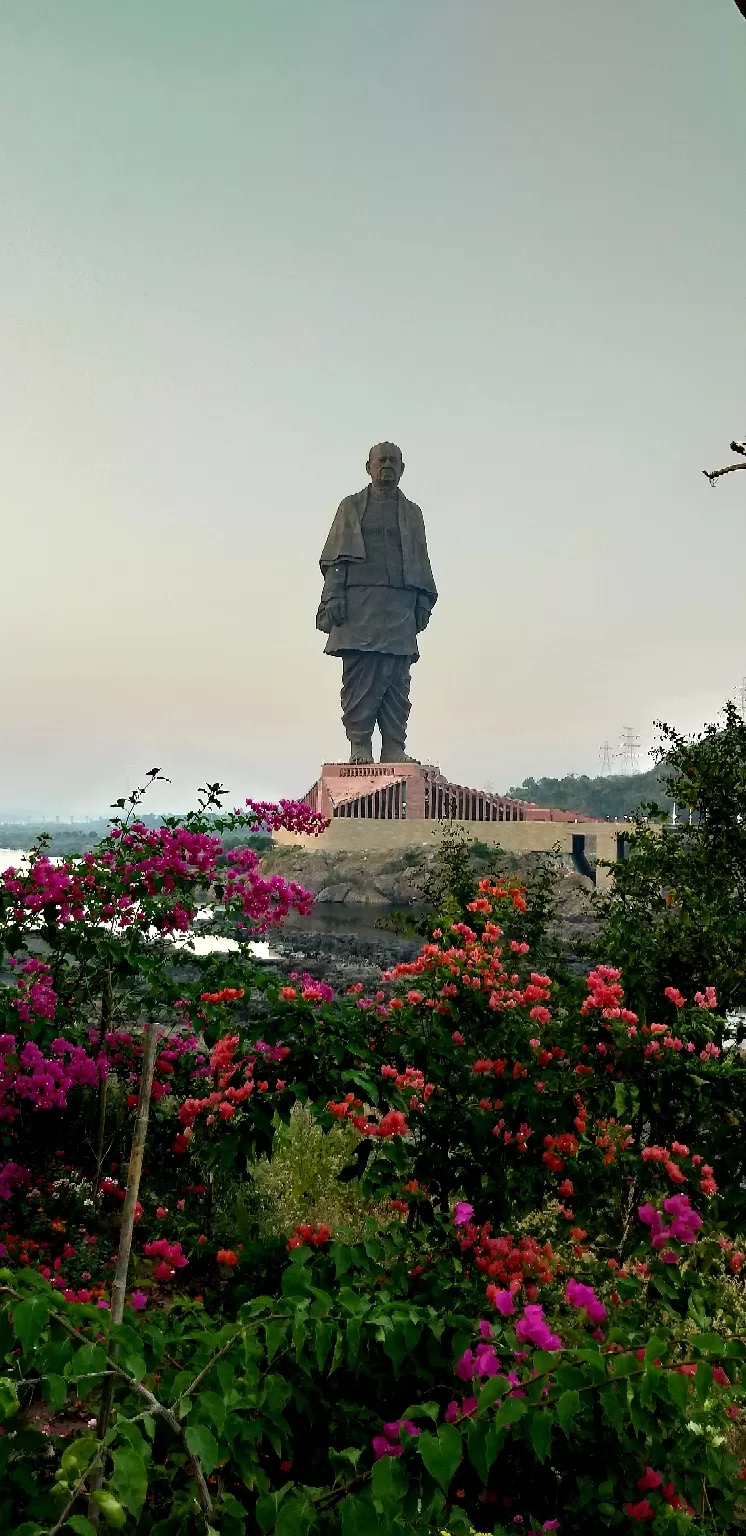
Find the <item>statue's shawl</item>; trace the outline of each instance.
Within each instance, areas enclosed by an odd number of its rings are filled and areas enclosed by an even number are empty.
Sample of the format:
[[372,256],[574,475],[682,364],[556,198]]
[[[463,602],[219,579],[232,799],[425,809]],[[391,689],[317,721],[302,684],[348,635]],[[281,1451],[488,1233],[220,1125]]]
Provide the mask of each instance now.
[[[431,597],[433,604],[438,598],[429,559],[423,516],[419,507],[398,491],[398,520],[401,539],[404,582],[406,587],[423,591]],[[369,487],[346,498],[340,504],[320,558],[320,566],[324,576],[330,566],[339,561],[365,561],[366,555],[361,523],[368,501]]]

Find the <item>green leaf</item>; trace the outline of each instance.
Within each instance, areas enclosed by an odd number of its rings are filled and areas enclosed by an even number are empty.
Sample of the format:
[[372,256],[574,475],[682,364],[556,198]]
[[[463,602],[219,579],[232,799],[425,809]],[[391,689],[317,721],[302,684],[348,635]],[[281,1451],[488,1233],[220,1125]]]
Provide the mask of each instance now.
[[101,1489],[92,1493],[91,1498],[101,1511],[107,1523],[117,1529],[124,1527],[127,1521],[127,1515],[122,1506],[109,1491]]
[[20,1407],[15,1380],[3,1376],[0,1380],[0,1420],[5,1420],[14,1416],[18,1411]]
[[92,1523],[83,1515],[78,1514],[68,1517],[65,1528],[69,1528],[76,1533],[76,1536],[96,1536],[96,1530]]
[[659,1335],[653,1335],[649,1340],[645,1348],[644,1361],[646,1366],[658,1359],[664,1360],[668,1345],[668,1341]]
[[69,1477],[77,1479],[86,1468],[94,1455],[97,1444],[96,1437],[91,1433],[78,1438],[66,1446],[61,1458],[58,1476]]
[[218,1458],[218,1448],[216,1440],[210,1430],[201,1425],[190,1425],[185,1432],[186,1443],[191,1453],[198,1458],[205,1476],[209,1476],[214,1469]]
[[377,1507],[384,1511],[395,1507],[405,1495],[407,1488],[407,1477],[398,1460],[389,1456],[383,1456],[374,1463],[371,1482],[373,1497]]
[[721,1357],[726,1355],[726,1345],[722,1338],[715,1333],[705,1332],[692,1337],[690,1343],[701,1352]]
[[606,1379],[606,1364],[604,1358],[598,1350],[588,1349],[577,1350],[577,1356],[578,1360],[582,1361],[596,1381],[601,1381]]
[[262,1531],[270,1530],[275,1526],[280,1508],[282,1502],[291,1485],[287,1484],[277,1492],[265,1493],[260,1496],[257,1502],[255,1511],[256,1519]]
[[614,1086],[615,1111],[617,1119],[621,1120],[625,1116],[626,1110],[626,1100],[625,1087],[623,1082],[617,1081]]
[[548,1412],[542,1411],[534,1414],[531,1421],[530,1428],[531,1439],[536,1455],[541,1462],[545,1461],[549,1453],[553,1427],[553,1418]]
[[270,1363],[274,1355],[284,1340],[288,1329],[288,1319],[269,1321],[265,1324],[265,1334],[267,1359]]
[[113,1453],[113,1470],[111,1482],[123,1506],[135,1519],[139,1518],[146,1497],[148,1480],[146,1467],[142,1458],[132,1446],[125,1446]]
[[121,1363],[123,1367],[133,1378],[137,1382],[141,1382],[147,1373],[147,1367],[146,1362],[143,1356],[139,1354],[128,1354],[121,1359]]
[[584,1385],[584,1377],[582,1371],[567,1362],[558,1366],[555,1373],[555,1379],[557,1387],[563,1390],[574,1390]]
[[435,1402],[428,1402],[411,1405],[405,1409],[401,1416],[404,1419],[410,1419],[414,1420],[424,1417],[436,1421],[440,1412],[439,1405]]
[[689,1400],[689,1376],[680,1376],[674,1369],[666,1373],[666,1387],[668,1387],[668,1395],[678,1412],[685,1413]]
[[340,1279],[349,1269],[352,1263],[352,1259],[349,1244],[332,1243],[328,1251],[335,1264],[335,1275],[336,1279]]
[[625,1418],[624,1404],[618,1388],[609,1387],[601,1390],[599,1396],[603,1411],[609,1423],[615,1431],[621,1434],[624,1428]]
[[367,1496],[360,1497],[348,1496],[340,1506],[342,1536],[377,1536],[381,1533],[390,1531],[390,1523],[387,1519],[382,1523],[371,1500]]
[[335,1330],[334,1325],[328,1322],[320,1322],[316,1324],[315,1343],[315,1354],[319,1371],[323,1371],[324,1364],[328,1356]]
[[696,1374],[694,1380],[696,1402],[699,1407],[703,1405],[711,1388],[713,1376],[712,1367],[704,1361],[700,1361],[697,1366]]
[[639,1362],[634,1354],[625,1354],[612,1357],[610,1361],[610,1369],[614,1377],[622,1377],[637,1373],[639,1370]]
[[445,1491],[461,1461],[462,1455],[462,1446],[461,1435],[454,1425],[444,1423],[435,1435],[427,1431],[423,1431],[417,1442],[418,1449],[427,1470]]
[[639,1396],[641,1405],[645,1408],[651,1408],[655,1400],[657,1386],[663,1374],[659,1368],[651,1367],[643,1374],[639,1388]]
[[574,1390],[562,1392],[557,1404],[557,1416],[559,1422],[566,1434],[573,1418],[578,1412],[580,1408],[580,1398],[578,1392]]
[[238,1501],[232,1493],[224,1491],[221,1496],[221,1506],[224,1511],[233,1518],[243,1520],[247,1518],[247,1512],[243,1505]]
[[[70,1364],[69,1373],[72,1378],[91,1377],[105,1371],[107,1367],[107,1357],[105,1349],[97,1344],[86,1344],[77,1351]],[[89,1391],[91,1386],[87,1383],[84,1390]]]
[[508,1397],[503,1400],[495,1420],[495,1425],[498,1430],[515,1423],[524,1416],[529,1406],[524,1398]]
[[505,1438],[505,1431],[498,1432],[494,1421],[482,1419],[471,1422],[468,1433],[468,1449],[470,1459],[484,1482],[488,1481],[490,1469]]
[[200,1392],[198,1399],[199,1406],[205,1411],[217,1429],[218,1435],[222,1433],[225,1423],[226,1409],[224,1400],[218,1393],[211,1391]]
[[479,1393],[478,1404],[478,1410],[480,1414],[502,1397],[510,1390],[510,1384],[504,1377],[494,1376],[488,1380]]
[[281,1413],[292,1394],[292,1388],[289,1382],[282,1376],[275,1374],[270,1374],[264,1380],[264,1404],[270,1413]]
[[67,1394],[67,1382],[63,1377],[55,1374],[49,1374],[44,1377],[42,1383],[43,1392],[51,1415],[57,1414],[65,1403]]
[[284,1503],[279,1513],[275,1528],[275,1536],[305,1536],[309,1529],[313,1518],[309,1503],[305,1496],[303,1496]]
[[147,1465],[151,1457],[151,1448],[141,1432],[138,1424],[117,1414],[116,1431],[136,1452]]
[[48,1324],[49,1316],[49,1309],[46,1303],[41,1297],[33,1296],[17,1305],[13,1313],[13,1322],[14,1332],[25,1353],[29,1351]]

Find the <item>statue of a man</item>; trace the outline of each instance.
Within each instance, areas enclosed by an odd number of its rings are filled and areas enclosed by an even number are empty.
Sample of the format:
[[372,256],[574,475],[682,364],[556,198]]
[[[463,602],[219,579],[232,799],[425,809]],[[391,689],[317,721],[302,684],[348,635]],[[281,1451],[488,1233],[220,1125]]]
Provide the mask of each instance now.
[[350,762],[372,762],[372,733],[377,722],[382,736],[381,762],[408,762],[405,751],[407,722],[410,710],[410,668],[419,656],[416,635],[427,626],[437,595],[429,560],[422,511],[398,489],[404,466],[400,448],[384,441],[371,448],[366,467],[372,484],[341,501],[320,559],[324,585],[315,625],[329,636],[324,653],[343,657],[343,672],[341,696],[343,723],[351,748]]

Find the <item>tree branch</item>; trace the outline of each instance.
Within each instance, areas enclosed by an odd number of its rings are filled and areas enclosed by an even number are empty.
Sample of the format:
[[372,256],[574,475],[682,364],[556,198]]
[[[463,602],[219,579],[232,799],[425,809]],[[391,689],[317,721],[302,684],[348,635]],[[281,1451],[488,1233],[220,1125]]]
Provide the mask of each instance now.
[[[746,469],[746,458],[743,462],[731,464],[711,472],[703,471],[704,476],[709,480],[712,486],[718,478],[736,471]],[[744,0],[744,4],[746,7],[746,0]]]

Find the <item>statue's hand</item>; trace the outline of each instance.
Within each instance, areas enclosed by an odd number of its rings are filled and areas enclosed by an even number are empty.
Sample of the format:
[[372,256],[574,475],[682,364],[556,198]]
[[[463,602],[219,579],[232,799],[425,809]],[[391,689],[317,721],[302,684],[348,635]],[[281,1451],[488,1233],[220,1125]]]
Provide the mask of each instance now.
[[320,605],[317,616],[317,628],[329,634],[333,628],[344,623],[346,618],[346,598],[342,596],[333,598]]
[[424,630],[427,626],[431,617],[432,605],[429,598],[422,596],[418,596],[415,607],[415,618],[416,630],[418,633]]

